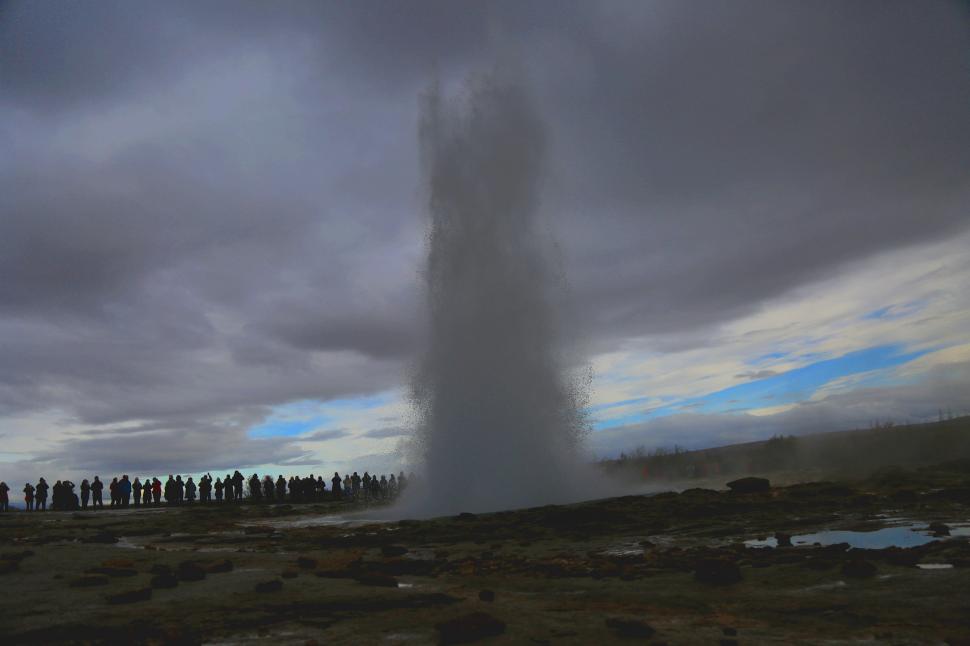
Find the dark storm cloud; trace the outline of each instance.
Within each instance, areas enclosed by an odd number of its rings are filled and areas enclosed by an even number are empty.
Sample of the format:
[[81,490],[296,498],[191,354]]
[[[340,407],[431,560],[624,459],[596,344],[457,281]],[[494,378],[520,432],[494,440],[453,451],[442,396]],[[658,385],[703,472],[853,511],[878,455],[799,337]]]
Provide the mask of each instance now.
[[[966,227],[970,169],[970,84],[966,11],[957,3],[438,2],[2,3],[0,16],[0,414],[55,410],[82,424],[127,423],[174,461],[206,449],[201,437],[235,444],[233,459],[252,460],[269,445],[214,422],[227,414],[257,421],[274,403],[375,392],[400,384],[424,334],[418,276],[423,238],[416,138],[417,98],[435,71],[448,82],[503,57],[519,58],[549,132],[552,161],[542,202],[563,250],[564,269],[595,348],[609,348],[625,336],[657,335],[656,349],[670,350],[708,343],[704,328],[751,311],[769,298],[836,271],[850,261]],[[94,435],[71,441],[60,457],[121,459],[126,446]],[[284,441],[265,456],[279,461],[306,459]],[[179,450],[163,447],[191,422],[200,424]]]

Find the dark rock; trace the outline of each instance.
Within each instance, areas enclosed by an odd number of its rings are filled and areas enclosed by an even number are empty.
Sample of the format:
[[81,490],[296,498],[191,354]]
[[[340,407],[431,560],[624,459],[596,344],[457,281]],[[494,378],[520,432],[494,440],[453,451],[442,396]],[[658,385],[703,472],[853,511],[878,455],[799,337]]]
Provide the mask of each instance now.
[[457,520],[462,520],[464,521],[476,519],[476,515],[474,513],[466,512],[460,512],[456,517]]
[[727,483],[726,486],[734,493],[755,493],[770,491],[770,482],[768,479],[756,477],[745,477]]
[[153,576],[150,582],[150,586],[153,588],[168,589],[177,587],[179,582],[177,577],[170,573],[164,573]]
[[388,557],[396,557],[401,556],[405,554],[409,551],[406,547],[394,545],[386,545],[381,548],[381,552],[383,556]]
[[736,583],[740,581],[742,577],[739,566],[735,563],[726,559],[712,558],[705,558],[697,561],[694,570],[694,578],[699,582],[717,585],[728,585]]
[[738,633],[737,629],[732,627],[725,627],[722,632],[724,636],[731,637],[736,637]]
[[170,566],[162,564],[155,564],[150,568],[149,572],[154,575],[171,574],[172,570]]
[[114,544],[118,542],[119,539],[110,533],[101,531],[95,534],[82,540],[82,542],[87,543]]
[[905,567],[913,567],[921,560],[921,552],[916,550],[895,547],[891,547],[882,551],[882,555],[886,561],[891,565]]
[[255,584],[254,591],[260,593],[269,593],[281,591],[284,584],[280,579],[275,579]]
[[0,560],[0,575],[12,573],[17,571],[19,567],[19,561],[13,560]]
[[294,569],[286,569],[281,572],[281,577],[284,579],[289,579],[298,578],[299,574],[298,570]]
[[225,573],[233,571],[234,565],[230,559],[221,559],[205,565],[204,569],[207,574]]
[[719,641],[719,646],[739,646],[738,640],[730,638],[724,638]]
[[125,568],[130,569],[135,567],[135,562],[129,559],[119,558],[114,559],[107,559],[100,564],[104,567],[121,568]]
[[398,587],[398,581],[393,577],[377,573],[372,573],[370,574],[361,574],[354,577],[354,580],[363,585],[382,587]]
[[125,604],[146,601],[150,600],[152,595],[152,590],[149,586],[145,588],[137,589],[108,595],[106,599],[109,604]]
[[622,638],[648,638],[652,636],[656,633],[655,629],[646,623],[638,619],[618,617],[612,617],[605,620],[606,626],[616,635]]
[[100,574],[114,578],[131,577],[138,575],[135,569],[115,567],[96,567],[85,571],[86,574]]
[[443,645],[470,643],[483,639],[500,635],[505,632],[506,624],[502,621],[484,612],[475,612],[438,623],[434,626],[439,633],[439,643]]
[[314,569],[318,566],[318,561],[314,558],[303,556],[298,557],[296,562],[298,566],[303,569]]
[[102,575],[86,575],[72,580],[69,584],[70,587],[80,588],[93,587],[107,585],[110,581],[109,577]]
[[928,527],[929,531],[933,533],[934,536],[950,536],[950,527],[944,523],[938,521],[930,523]]
[[177,577],[182,581],[200,581],[206,579],[206,572],[204,568],[196,562],[187,561],[179,564],[177,570]]
[[480,591],[478,597],[481,601],[486,602],[493,602],[495,598],[495,592],[491,590],[486,589]]
[[877,569],[873,563],[860,559],[853,559],[843,564],[841,571],[844,576],[852,578],[870,578],[876,575]]
[[775,535],[778,547],[792,547],[791,535],[787,533],[781,532],[776,532]]
[[36,554],[30,549],[16,552],[6,552],[0,555],[0,560],[11,561],[20,561],[24,559],[35,555]]

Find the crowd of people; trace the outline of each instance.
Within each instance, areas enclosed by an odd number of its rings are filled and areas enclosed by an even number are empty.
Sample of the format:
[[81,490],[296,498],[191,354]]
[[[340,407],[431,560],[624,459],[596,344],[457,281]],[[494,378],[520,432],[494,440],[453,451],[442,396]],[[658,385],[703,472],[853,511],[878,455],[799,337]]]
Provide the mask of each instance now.
[[[297,503],[330,500],[388,501],[399,495],[409,483],[403,472],[395,475],[346,474],[342,477],[336,471],[328,483],[323,476],[292,476],[287,479],[280,475],[274,480],[270,475],[245,477],[238,471],[213,479],[211,474],[202,475],[196,483],[190,475],[184,481],[181,475],[170,475],[164,483],[156,477],[130,480],[128,474],[113,478],[107,485],[110,508],[120,508],[149,506],[165,504],[171,506],[196,503],[227,503],[244,501],[275,503]],[[23,492],[27,512],[48,510],[48,498],[50,493],[50,510],[80,510],[104,508],[104,482],[97,475],[91,481],[84,479],[79,486],[68,480],[59,480],[51,487],[42,476],[36,484],[26,483]],[[0,482],[0,511],[9,511],[9,490],[6,482]]]

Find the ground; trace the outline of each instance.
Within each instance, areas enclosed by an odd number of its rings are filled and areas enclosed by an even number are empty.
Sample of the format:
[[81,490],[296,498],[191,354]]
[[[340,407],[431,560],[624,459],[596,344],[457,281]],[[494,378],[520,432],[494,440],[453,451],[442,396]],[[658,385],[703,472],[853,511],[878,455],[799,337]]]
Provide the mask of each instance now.
[[[468,514],[423,521],[332,523],[329,519],[362,510],[350,504],[201,506],[191,508],[84,512],[11,513],[0,516],[1,643],[459,643],[464,640],[498,643],[834,644],[873,640],[891,644],[970,643],[970,464],[956,463],[912,471],[888,470],[861,482],[799,484],[753,493],[703,489],[477,515]],[[799,536],[823,530],[851,530],[864,540],[886,526],[921,547],[851,550],[845,544],[799,545]],[[755,547],[775,535],[795,535],[795,546]],[[926,527],[936,521],[950,526],[948,535],[932,536]]]

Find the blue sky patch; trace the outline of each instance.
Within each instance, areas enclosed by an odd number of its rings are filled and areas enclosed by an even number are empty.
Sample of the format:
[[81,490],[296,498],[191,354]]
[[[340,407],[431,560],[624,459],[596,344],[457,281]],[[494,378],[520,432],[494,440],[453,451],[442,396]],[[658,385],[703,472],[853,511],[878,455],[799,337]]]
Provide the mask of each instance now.
[[[842,377],[893,368],[918,358],[931,350],[907,352],[899,345],[882,345],[850,353],[837,358],[819,361],[773,376],[740,384],[699,397],[687,398],[676,403],[600,421],[593,424],[596,429],[612,428],[687,411],[704,414],[721,413],[764,407],[767,401],[773,406],[795,403],[807,400],[822,386]],[[872,385],[886,379],[888,375],[869,375],[864,379],[865,385]],[[602,404],[598,410],[605,408]]]

